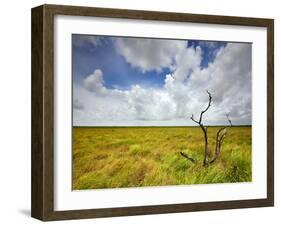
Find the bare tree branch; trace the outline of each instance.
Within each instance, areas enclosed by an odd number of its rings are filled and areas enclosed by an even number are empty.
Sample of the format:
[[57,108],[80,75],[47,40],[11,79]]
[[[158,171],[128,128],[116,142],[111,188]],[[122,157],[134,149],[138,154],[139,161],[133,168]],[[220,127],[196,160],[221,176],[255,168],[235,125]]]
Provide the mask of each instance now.
[[229,113],[227,114],[226,115],[226,116],[230,125],[231,126],[232,126],[232,122],[229,117]]
[[[224,139],[226,136],[227,131],[227,127],[226,126],[221,128],[220,128],[217,133],[216,141],[216,145],[215,154],[213,158],[210,162],[210,164],[211,164],[216,161],[216,160],[219,156],[221,152],[222,147],[222,143]],[[231,121],[229,117],[229,114],[226,114],[227,119],[230,124],[231,127],[232,125]]]
[[201,124],[199,122],[194,119],[194,115],[192,113],[191,120],[198,124]]
[[200,125],[202,121],[202,117],[204,113],[208,110],[211,105],[212,97],[209,91],[207,89],[206,92],[207,92],[209,96],[209,100],[208,105],[205,110],[202,111],[200,115],[199,123]]
[[195,160],[194,159],[190,157],[186,154],[182,152],[180,152],[181,155],[189,160],[193,163],[195,163]]

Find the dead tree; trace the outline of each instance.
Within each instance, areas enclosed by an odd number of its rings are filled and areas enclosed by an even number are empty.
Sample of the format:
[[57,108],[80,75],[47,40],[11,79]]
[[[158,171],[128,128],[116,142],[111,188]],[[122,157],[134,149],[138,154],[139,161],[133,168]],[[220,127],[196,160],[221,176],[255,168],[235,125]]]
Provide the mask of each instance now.
[[[205,145],[204,152],[203,166],[206,166],[212,163],[214,163],[219,156],[221,152],[222,146],[222,144],[227,132],[227,128],[226,126],[219,129],[216,135],[216,141],[215,152],[212,159],[209,160],[208,157],[209,158],[211,153],[209,148],[208,145],[208,139],[207,126],[204,126],[202,119],[205,112],[209,109],[211,105],[212,99],[211,93],[207,91],[208,96],[209,94],[209,99],[207,107],[202,111],[201,110],[200,116],[198,121],[194,119],[194,115],[192,113],[191,120],[193,121],[199,125],[203,132],[204,136]],[[229,114],[226,114],[227,119],[230,124],[231,127],[232,125],[232,123],[229,117]]]
[[206,110],[201,111],[199,121],[198,121],[194,119],[194,115],[192,113],[191,120],[192,120],[199,125],[202,130],[204,135],[205,145],[204,158],[203,162],[203,166],[205,166],[209,163],[207,161],[207,157],[210,153],[210,152],[208,148],[208,140],[207,127],[204,126],[202,122],[202,118],[204,113],[210,108],[211,104],[212,98],[211,94],[207,91],[207,92],[209,96],[208,106],[204,109]]

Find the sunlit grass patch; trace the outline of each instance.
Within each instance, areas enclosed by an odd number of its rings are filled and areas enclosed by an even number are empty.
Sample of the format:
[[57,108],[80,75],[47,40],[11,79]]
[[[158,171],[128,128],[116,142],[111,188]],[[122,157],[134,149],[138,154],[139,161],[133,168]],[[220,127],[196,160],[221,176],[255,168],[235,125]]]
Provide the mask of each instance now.
[[[204,143],[202,132],[199,127],[136,127],[120,128],[116,127],[96,128],[84,128],[74,127],[73,132],[73,189],[92,189],[126,187],[153,186],[168,185],[222,183],[247,182],[252,181],[251,127],[233,127],[229,129],[222,148],[222,152],[216,162],[207,167],[203,167]],[[214,152],[215,144],[215,138],[218,127],[209,127],[209,141],[210,149]],[[180,152],[184,153],[195,160],[195,164],[182,156],[181,157]]]

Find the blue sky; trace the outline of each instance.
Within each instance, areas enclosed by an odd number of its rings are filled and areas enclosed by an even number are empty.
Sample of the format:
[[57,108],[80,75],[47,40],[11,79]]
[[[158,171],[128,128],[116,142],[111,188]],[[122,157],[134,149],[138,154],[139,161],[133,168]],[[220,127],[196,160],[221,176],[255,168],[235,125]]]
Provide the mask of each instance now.
[[[153,86],[159,88],[163,86],[166,74],[172,71],[168,68],[163,68],[161,72],[153,70],[143,73],[137,68],[133,68],[116,50],[114,46],[114,37],[106,36],[91,36],[91,38],[96,38],[100,39],[98,46],[86,40],[90,36],[80,35],[74,35],[73,42],[73,78],[75,83],[81,83],[85,77],[93,72],[97,68],[101,69],[104,73],[103,79],[104,79],[106,88],[113,88],[116,86],[123,89],[128,89],[131,85],[138,84],[147,87]],[[212,42],[193,40],[187,40],[186,43],[187,47],[195,48],[200,45],[202,52],[201,68],[206,68],[209,63],[213,61],[218,50],[226,45],[226,42]],[[83,46],[75,43],[80,43],[84,42]]]
[[[215,106],[206,120],[207,124],[225,124],[224,113],[232,114],[238,124],[251,124],[251,43],[232,43],[211,41],[154,39],[104,36],[72,35],[72,53],[74,125],[95,126],[114,125],[192,125],[187,115],[200,112],[206,101],[206,88],[213,93]],[[239,90],[247,101],[242,103],[239,94],[236,99],[232,96]],[[225,85],[219,90],[221,84]]]

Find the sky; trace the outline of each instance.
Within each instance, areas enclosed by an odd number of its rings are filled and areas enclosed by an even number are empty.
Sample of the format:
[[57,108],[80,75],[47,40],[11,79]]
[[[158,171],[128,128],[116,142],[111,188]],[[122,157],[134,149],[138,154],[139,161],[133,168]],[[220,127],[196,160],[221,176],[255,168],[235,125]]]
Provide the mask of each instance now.
[[252,69],[252,45],[248,43],[237,43],[195,40],[181,40],[123,37],[101,36],[93,36],[73,34],[72,39],[73,106],[73,126],[197,126],[190,118],[192,113],[197,120],[202,110],[208,105],[208,96],[206,89],[212,94],[212,105],[204,115],[202,122],[206,125],[226,125],[228,121],[225,114],[228,114],[234,125],[251,125],[252,111],[251,107],[252,103],[251,73]]

